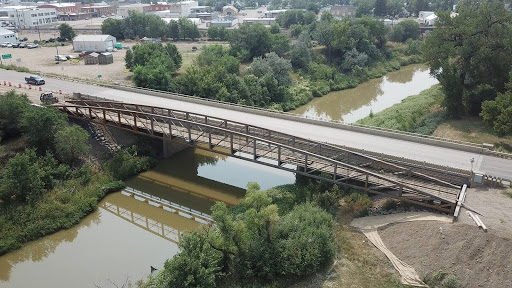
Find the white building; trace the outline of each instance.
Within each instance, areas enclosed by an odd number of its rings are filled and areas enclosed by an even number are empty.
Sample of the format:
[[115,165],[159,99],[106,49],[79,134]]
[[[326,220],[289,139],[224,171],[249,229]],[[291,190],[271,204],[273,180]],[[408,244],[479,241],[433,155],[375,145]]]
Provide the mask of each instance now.
[[16,43],[17,41],[16,33],[10,30],[2,28],[0,28],[0,43],[8,42],[12,43]]
[[148,4],[135,4],[131,5],[126,5],[120,6],[117,8],[117,12],[116,15],[120,16],[123,18],[129,17],[128,16],[128,11],[132,10],[140,13],[144,13],[144,7],[149,6],[151,6]]
[[8,6],[6,7],[1,7],[0,11],[7,14],[6,19],[5,17],[3,21],[7,22],[15,27],[24,28],[32,28],[40,26],[53,25],[57,24],[57,17],[55,8],[38,8],[22,6]]
[[106,52],[113,51],[116,43],[116,38],[110,35],[77,35],[73,40],[73,47],[74,51],[85,51],[102,52]]
[[181,2],[169,3],[170,7],[169,8],[170,15],[172,15],[176,17],[188,17],[188,16],[191,12],[193,8],[198,7],[203,7],[198,5],[198,1],[183,1]]

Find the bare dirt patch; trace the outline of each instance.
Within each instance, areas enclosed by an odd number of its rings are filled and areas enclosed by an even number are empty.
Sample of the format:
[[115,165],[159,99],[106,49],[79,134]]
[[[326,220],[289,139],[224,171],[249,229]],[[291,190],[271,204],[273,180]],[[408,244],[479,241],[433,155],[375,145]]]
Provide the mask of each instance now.
[[[13,59],[5,60],[3,64],[12,64],[17,66],[26,67],[32,71],[59,76],[63,76],[105,82],[112,82],[127,85],[134,85],[131,81],[132,73],[126,70],[124,58],[127,50],[121,49],[113,53],[113,63],[106,65],[85,65],[83,59],[77,62],[73,61],[54,61],[55,55],[71,55],[78,56],[79,52],[74,52],[72,45],[68,44],[64,46],[52,47],[40,47],[35,49],[19,48],[0,48],[1,54],[11,54]],[[179,72],[184,73],[187,67],[191,66],[194,60],[200,52],[198,51],[192,51],[192,47],[196,47],[199,51],[202,47],[209,45],[220,44],[217,42],[206,42],[173,42],[177,47],[182,55],[183,63]],[[129,45],[133,47],[137,43],[133,41],[122,41],[123,46]],[[22,62],[16,62],[17,58]],[[33,35],[28,39],[33,39]],[[97,77],[101,74],[101,78]]]
[[393,224],[384,227],[379,230],[379,234],[387,248],[401,260],[414,267],[420,277],[424,277],[427,273],[442,270],[453,273],[460,279],[461,287],[512,287],[512,265],[510,260],[512,256],[512,199],[502,192],[506,190],[478,188],[480,189],[469,189],[465,203],[481,213],[480,217],[489,229],[487,233],[477,227],[463,208],[457,222],[453,224],[430,221],[424,221]]

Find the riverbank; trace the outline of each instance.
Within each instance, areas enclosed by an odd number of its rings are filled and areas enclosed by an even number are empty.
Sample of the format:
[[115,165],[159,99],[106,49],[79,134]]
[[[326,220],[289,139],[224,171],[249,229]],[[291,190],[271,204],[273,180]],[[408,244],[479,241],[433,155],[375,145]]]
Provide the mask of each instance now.
[[484,143],[493,144],[496,151],[507,152],[512,152],[512,136],[499,137],[480,117],[465,117],[461,119],[453,120],[446,117],[444,109],[441,105],[445,97],[441,86],[438,84],[415,95],[406,98],[400,103],[394,105],[378,113],[372,114],[356,122],[356,123],[365,125],[434,136],[449,139],[473,143],[480,145]]

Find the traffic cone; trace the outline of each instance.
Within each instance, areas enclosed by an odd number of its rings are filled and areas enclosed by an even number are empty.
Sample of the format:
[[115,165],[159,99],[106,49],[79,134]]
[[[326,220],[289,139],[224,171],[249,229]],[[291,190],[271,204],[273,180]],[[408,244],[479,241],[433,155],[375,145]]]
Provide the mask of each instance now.
[[31,85],[29,83],[29,89],[31,89]]

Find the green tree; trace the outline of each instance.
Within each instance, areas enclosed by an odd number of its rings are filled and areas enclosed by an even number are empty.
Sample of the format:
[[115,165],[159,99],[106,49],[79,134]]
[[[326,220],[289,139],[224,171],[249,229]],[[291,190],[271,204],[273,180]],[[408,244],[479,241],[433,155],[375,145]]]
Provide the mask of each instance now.
[[48,151],[55,151],[54,146],[56,133],[66,126],[66,116],[55,109],[51,108],[42,108],[38,109],[29,109],[24,112],[22,116],[22,129],[29,144],[33,147],[37,149],[38,154],[44,154]]
[[207,31],[207,33],[208,37],[212,40],[218,40],[219,38],[219,27],[215,26],[210,26]]
[[173,39],[176,40],[180,38],[180,32],[178,22],[174,20],[172,20],[169,22],[168,31],[168,37]]
[[241,24],[239,29],[232,31],[229,41],[232,55],[237,57],[242,61],[247,61],[253,58],[262,56],[266,53],[270,52],[271,44],[270,32],[266,27],[258,23],[253,25],[245,23]]
[[37,161],[37,157],[34,150],[28,149],[22,154],[19,153],[8,161],[5,169],[2,174],[0,189],[0,199],[5,202],[10,202],[14,200],[26,203],[34,204],[37,199],[41,196],[44,191],[44,184],[41,180]]
[[[446,93],[445,104],[450,115],[455,117],[468,112],[472,114],[479,114],[481,110],[481,103],[486,100],[492,100],[496,97],[496,93],[504,93],[506,84],[509,80],[509,71],[512,64],[512,31],[511,27],[512,17],[498,1],[482,1],[479,5],[463,6],[459,8],[459,16],[451,18],[448,11],[438,11],[439,20],[436,24],[437,29],[426,39],[423,51],[431,68],[431,72],[441,83]],[[494,92],[494,96],[490,93],[476,93],[484,87],[490,87]]]
[[150,14],[151,15],[146,15],[146,31],[145,36],[152,38],[163,38],[167,35],[168,31],[168,27],[166,22],[160,17],[159,16]]
[[411,39],[415,40],[419,38],[420,33],[420,29],[419,25],[416,21],[412,20],[404,20],[394,25],[391,31],[390,37],[391,41],[398,42],[405,42],[409,39]]
[[28,99],[26,94],[18,94],[13,90],[7,92],[0,96],[0,138],[7,136],[15,135],[20,133],[21,125],[21,121],[22,117],[20,117],[26,110],[30,109],[30,102]]
[[301,276],[310,275],[322,267],[324,267],[331,262],[335,254],[336,250],[333,232],[334,222],[331,215],[324,210],[310,203],[297,205],[291,212],[283,217],[275,232],[275,236],[278,240],[276,245],[279,257],[279,264],[282,274],[292,276]]
[[275,22],[271,25],[270,29],[270,33],[273,34],[277,34],[281,33],[280,27],[278,23],[276,22]]
[[382,17],[388,15],[387,8],[387,0],[376,0],[375,4],[374,15]]
[[158,287],[178,288],[193,287],[201,287],[205,288],[216,287],[218,279],[221,275],[222,261],[222,253],[211,246],[208,240],[208,234],[203,231],[198,230],[189,234],[185,234],[182,238],[179,245],[182,252],[165,262],[163,276],[164,281],[163,285]]
[[278,55],[282,57],[286,53],[290,50],[290,46],[291,40],[288,35],[280,33],[276,33],[278,34],[272,34],[271,37],[271,51],[275,52]]
[[394,18],[400,14],[402,12],[404,5],[405,4],[403,0],[388,0],[386,5],[387,15],[391,16]]
[[73,164],[77,160],[83,157],[90,151],[91,147],[88,143],[89,136],[87,131],[76,125],[72,125],[74,126],[64,128],[56,133],[55,137],[55,141],[56,155],[63,163],[69,164]]
[[274,52],[269,52],[266,57],[259,57],[255,58],[249,69],[245,72],[248,74],[251,74],[257,77],[262,77],[267,74],[269,74],[278,81],[279,85],[291,85],[291,80],[289,74],[291,70],[291,65],[290,60],[285,59],[280,57]]
[[358,18],[366,16],[373,16],[373,10],[375,6],[375,0],[358,0],[356,4],[356,9],[355,16]]
[[115,19],[108,18],[103,21],[101,28],[102,34],[105,34],[110,35],[114,37],[118,40],[120,40],[124,39],[123,28],[123,22],[124,21]]
[[183,17],[178,19],[179,34],[181,39],[185,40],[186,38],[195,39],[199,38],[201,36],[199,31],[197,27],[190,19]]
[[60,34],[60,37],[68,40],[72,40],[76,35],[76,34],[72,27],[69,25],[65,23],[62,24],[58,27]]

